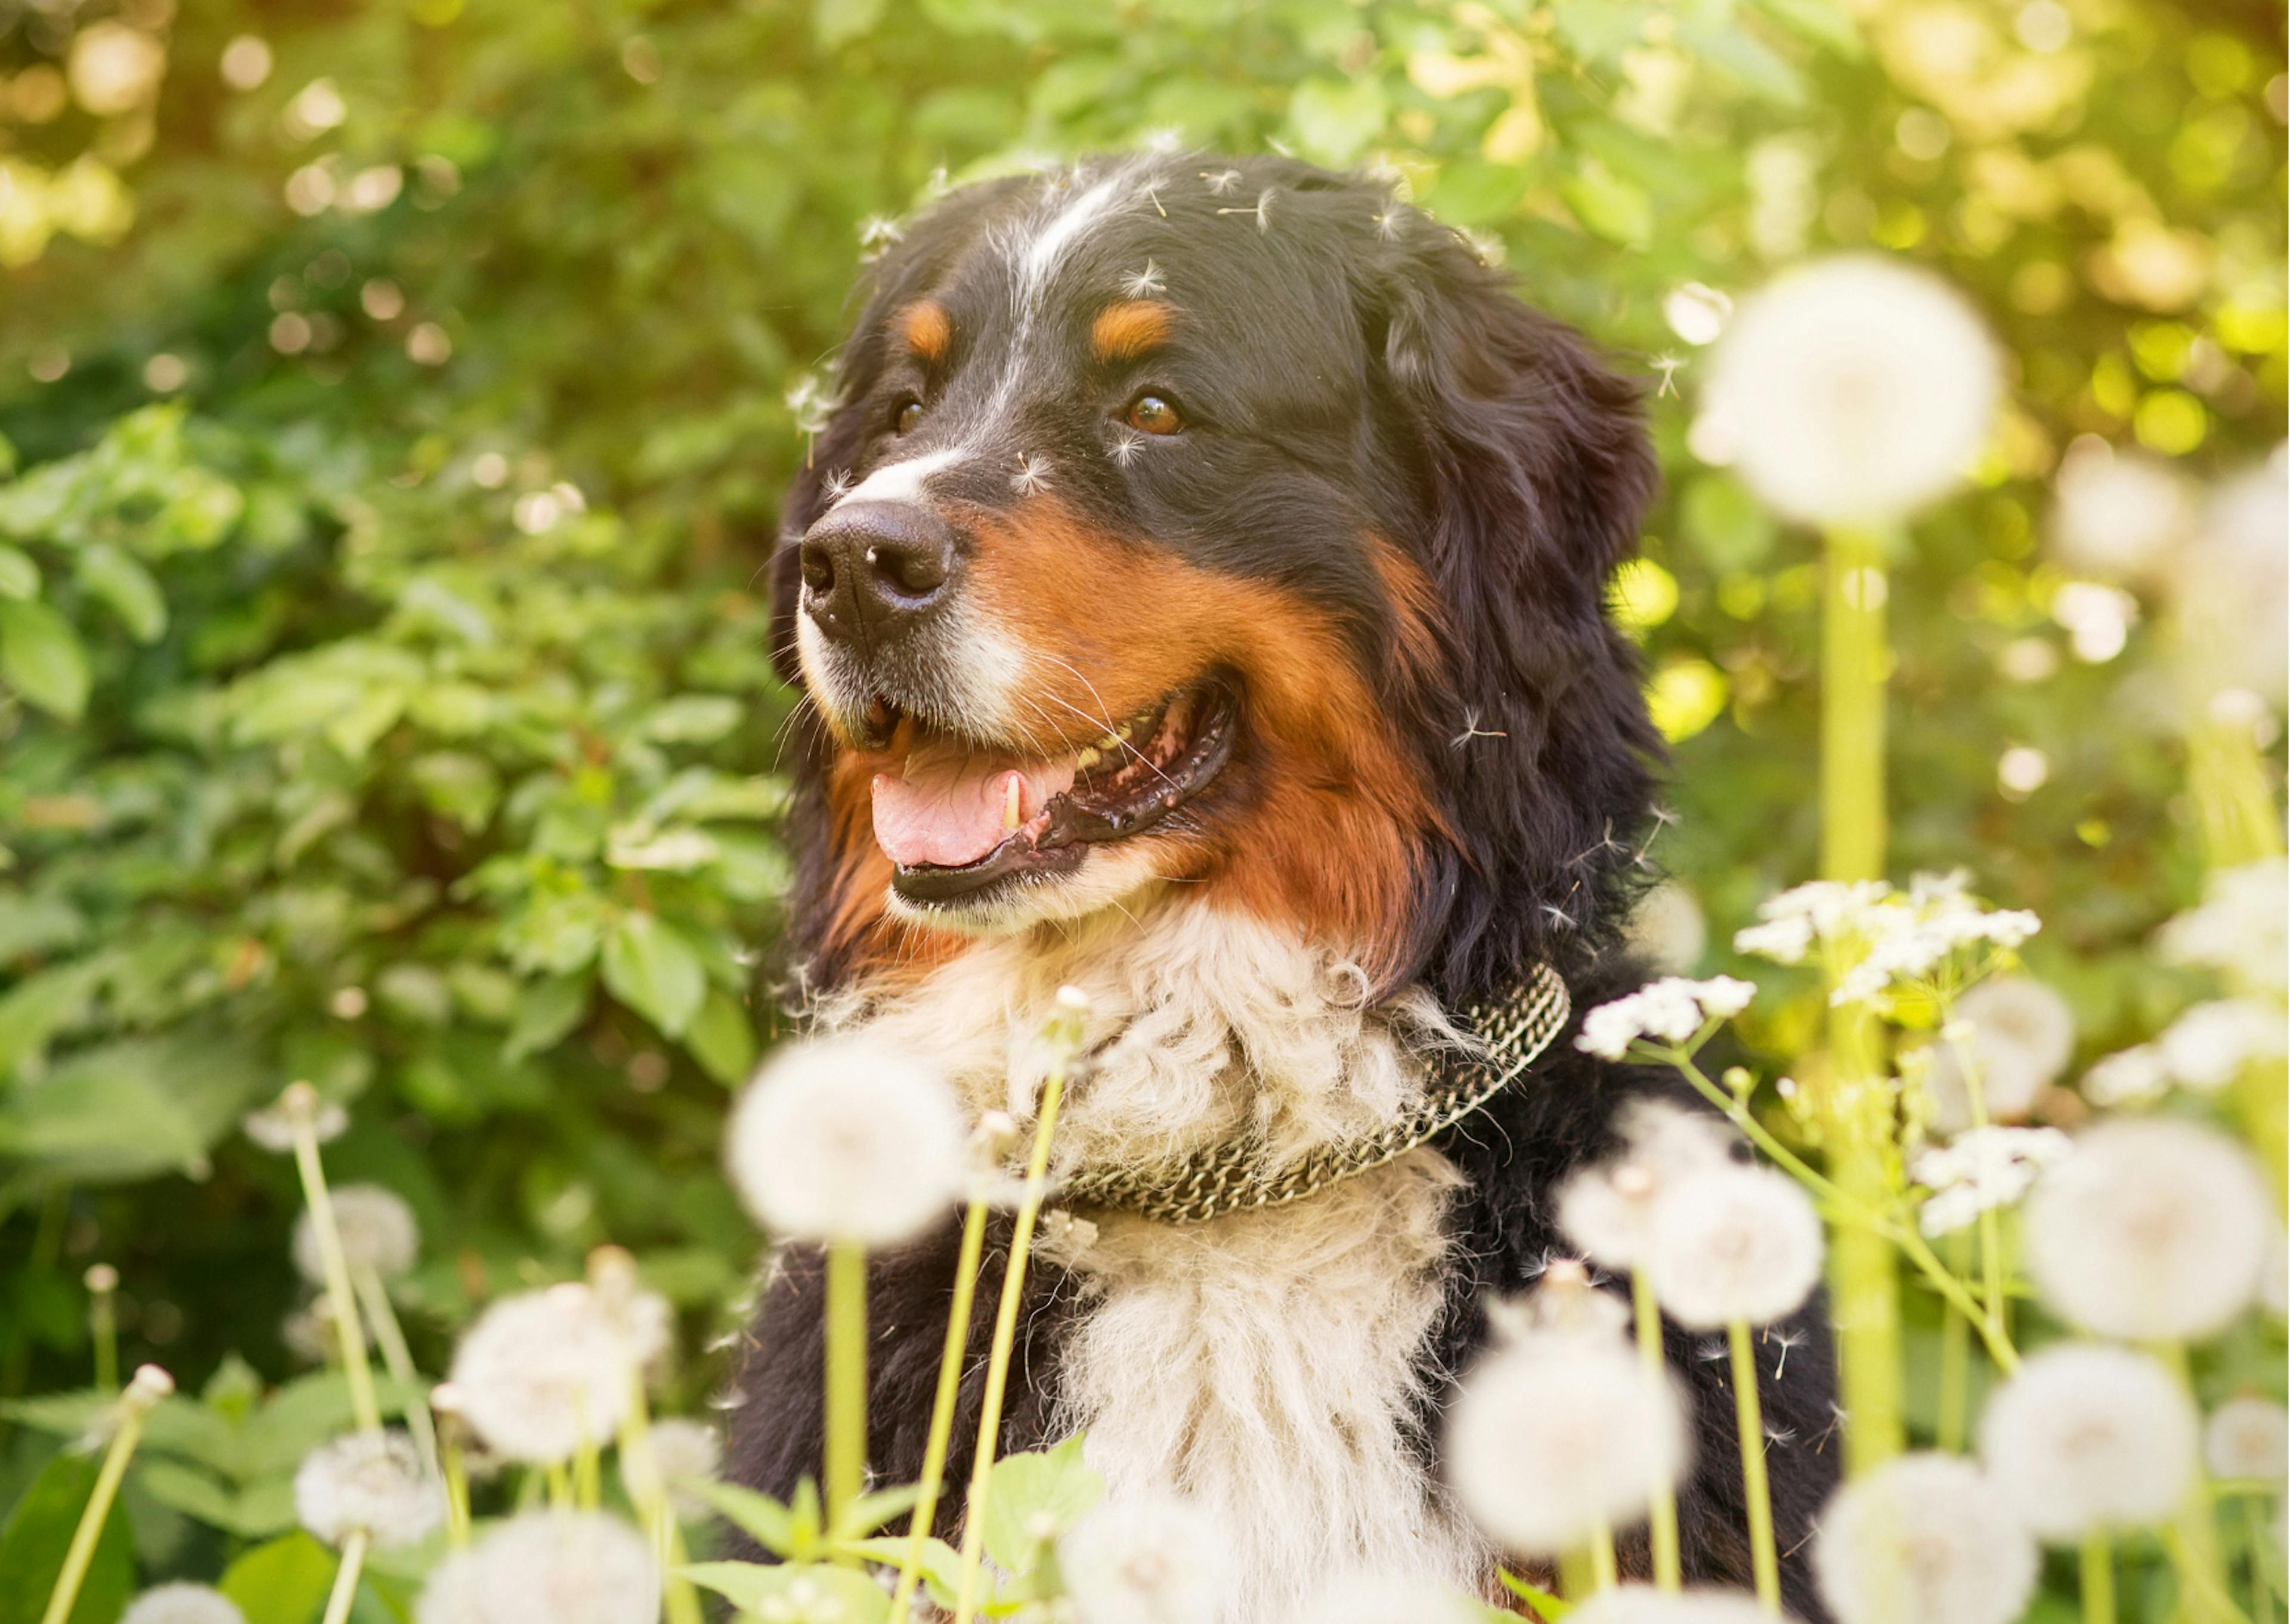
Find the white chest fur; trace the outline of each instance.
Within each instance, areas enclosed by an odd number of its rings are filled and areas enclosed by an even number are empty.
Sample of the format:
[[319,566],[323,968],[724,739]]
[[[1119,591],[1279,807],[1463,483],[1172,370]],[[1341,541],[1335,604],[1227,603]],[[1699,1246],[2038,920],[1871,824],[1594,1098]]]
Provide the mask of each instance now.
[[[1292,1205],[1179,1227],[1114,1213],[1052,1233],[1049,1252],[1083,1279],[1086,1294],[1061,1364],[1057,1412],[1119,1498],[1175,1492],[1197,1500],[1233,1541],[1234,1588],[1216,1624],[1285,1624],[1328,1579],[1353,1566],[1476,1589],[1487,1554],[1427,1479],[1407,1431],[1419,1397],[1418,1357],[1438,1313],[1452,1171],[1434,1152],[1421,1150]],[[1421,1076],[1411,1055],[1454,1037],[1427,998],[1368,1012],[1360,972],[1257,924],[1180,901],[1069,932],[985,941],[895,995],[855,988],[818,1012],[827,1027],[876,1023],[942,1060],[974,1108],[1032,1116],[1045,1068],[1035,1041],[1063,984],[1088,995],[1093,1065],[1071,1094],[1056,1137],[1061,1164],[1146,1163],[1253,1131],[1284,1156],[1381,1125],[1413,1100]]]

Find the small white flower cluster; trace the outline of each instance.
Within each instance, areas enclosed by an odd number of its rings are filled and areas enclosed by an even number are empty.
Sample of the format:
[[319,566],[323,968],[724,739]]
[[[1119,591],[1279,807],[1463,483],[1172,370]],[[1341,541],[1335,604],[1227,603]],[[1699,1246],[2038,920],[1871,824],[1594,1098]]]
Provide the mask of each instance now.
[[460,1341],[450,1374],[462,1416],[492,1451],[513,1460],[545,1464],[567,1460],[585,1446],[600,1446],[611,1439],[627,1413],[639,1372],[664,1352],[671,1326],[667,1303],[653,1293],[608,1294],[577,1282],[500,1300],[488,1308]]
[[2152,1100],[2175,1084],[2202,1094],[2214,1093],[2238,1076],[2253,1060],[2279,1057],[2290,1047],[2290,1021],[2280,1009],[2251,998],[2229,998],[2198,1004],[2185,1010],[2157,1039],[2102,1058],[2085,1076],[2081,1090],[2091,1103],[2105,1107]]
[[1896,982],[1925,978],[1954,955],[1979,946],[2015,950],[2041,928],[2038,917],[2026,910],[1986,910],[1967,892],[1961,874],[1944,876],[1918,876],[1905,893],[1882,882],[1813,882],[1778,894],[1759,907],[1760,923],[1735,933],[1736,950],[1786,964],[1803,964],[1816,948],[1858,947],[1860,956],[1848,964],[1830,996],[1833,1004],[1871,1003],[1883,997]]
[[303,1527],[324,1542],[339,1547],[354,1532],[364,1532],[376,1548],[389,1549],[417,1544],[443,1522],[444,1507],[440,1487],[426,1472],[411,1438],[402,1431],[348,1434],[308,1453],[298,1468],[293,1484],[297,1516]]
[[1911,1175],[1933,1192],[1919,1211],[1919,1225],[1926,1236],[1937,1236],[1965,1227],[1984,1211],[2017,1203],[2045,1169],[2067,1158],[2074,1146],[2067,1134],[2054,1128],[1986,1127],[1963,1133],[1944,1148],[1924,1150],[1911,1163]]
[[657,1624],[661,1602],[658,1570],[646,1540],[625,1522],[605,1514],[556,1511],[517,1516],[492,1529],[470,1548],[450,1555],[431,1574],[416,1609],[417,1624]]
[[1709,1020],[1729,1019],[1747,1007],[1757,991],[1753,983],[1723,976],[1699,980],[1673,976],[1662,978],[1626,996],[1595,1007],[1584,1019],[1575,1045],[1582,1051],[1610,1060],[1621,1060],[1636,1039],[1646,1036],[1681,1044],[1693,1039]]
[[2166,961],[2215,968],[2254,988],[2282,993],[2290,980],[2290,947],[2286,947],[2286,935],[2290,935],[2290,860],[2276,857],[2213,874],[2206,883],[2204,902],[2168,922],[2158,938],[2158,948]]

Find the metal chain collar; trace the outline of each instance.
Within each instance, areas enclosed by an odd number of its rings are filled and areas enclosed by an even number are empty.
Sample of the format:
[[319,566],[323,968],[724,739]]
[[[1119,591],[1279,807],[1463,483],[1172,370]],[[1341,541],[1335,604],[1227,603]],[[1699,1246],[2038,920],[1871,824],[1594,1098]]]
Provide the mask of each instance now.
[[1485,1047],[1485,1058],[1437,1061],[1433,1079],[1419,1100],[1387,1126],[1367,1135],[1320,1146],[1285,1164],[1269,1166],[1261,1139],[1240,1139],[1149,1168],[1084,1169],[1064,1181],[1053,1198],[1058,1206],[1117,1209],[1166,1223],[1199,1222],[1235,1211],[1280,1205],[1309,1196],[1345,1179],[1393,1161],[1477,1109],[1520,1075],[1545,1052],[1571,1018],[1571,1001],[1565,982],[1549,965],[1541,964],[1490,1004],[1464,1010],[1464,1020]]

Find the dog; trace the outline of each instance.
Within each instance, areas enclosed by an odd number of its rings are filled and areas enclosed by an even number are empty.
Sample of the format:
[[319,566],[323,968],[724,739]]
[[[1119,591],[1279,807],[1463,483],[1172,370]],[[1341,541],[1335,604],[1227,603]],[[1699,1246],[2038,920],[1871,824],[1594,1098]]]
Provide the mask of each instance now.
[[[1276,1167],[1366,1140],[1414,1108],[1441,1062],[1478,1042],[1463,1013],[1548,966],[1581,1012],[1646,979],[1621,946],[1661,764],[1632,647],[1605,617],[1609,578],[1633,549],[1656,476],[1633,384],[1388,185],[1277,156],[1120,156],[959,188],[914,220],[877,264],[829,416],[789,495],[773,567],[776,658],[798,690],[790,975],[802,1020],[820,1032],[869,1028],[930,1054],[973,1113],[1032,1119],[1047,1066],[1037,1037],[1069,985],[1087,995],[1086,1059],[1056,1126],[1057,1170],[1081,1188],[1151,1188],[1158,1171],[1240,1144]],[[1488,1332],[1487,1306],[1571,1252],[1551,1217],[1557,1184],[1617,1144],[1616,1111],[1661,1082],[1576,1052],[1567,1031],[1509,1085],[1421,1145],[1292,1199],[1190,1221],[1081,1203],[1051,1216],[1030,1268],[1000,1448],[1034,1448],[1079,1430],[1113,1497],[1182,1494],[1212,1511],[1237,1556],[1217,1624],[1286,1624],[1332,1572],[1374,1571],[1493,1597],[1493,1551],[1442,1483],[1439,1416]],[[773,1259],[729,1399],[733,1478],[781,1496],[820,1468],[822,1264],[786,1247]],[[870,1468],[885,1484],[918,1476],[955,1271],[954,1220],[870,1266]],[[1814,1311],[1762,1375],[1776,1522],[1792,1612],[1820,1618],[1800,1556],[1840,1452],[1827,1333]],[[1697,1460],[1680,1500],[1688,1578],[1746,1584],[1750,1566],[1723,1364],[1673,1326],[1669,1350],[1694,1408]],[[997,1238],[981,1284],[948,1481],[965,1481],[1005,1245]],[[1645,1565],[1644,1533],[1624,1537],[1624,1565]]]

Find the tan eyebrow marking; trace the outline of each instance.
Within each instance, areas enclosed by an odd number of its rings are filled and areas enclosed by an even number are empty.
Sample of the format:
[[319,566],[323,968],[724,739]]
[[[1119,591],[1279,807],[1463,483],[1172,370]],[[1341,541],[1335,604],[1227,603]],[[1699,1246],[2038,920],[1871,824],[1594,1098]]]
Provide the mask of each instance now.
[[1143,355],[1165,341],[1173,329],[1176,313],[1173,306],[1159,300],[1134,300],[1111,305],[1100,313],[1093,324],[1091,338],[1093,353],[1100,361],[1126,360]]
[[895,322],[909,349],[921,359],[936,364],[944,358],[951,340],[951,323],[945,308],[934,300],[925,300],[908,305],[900,311]]

